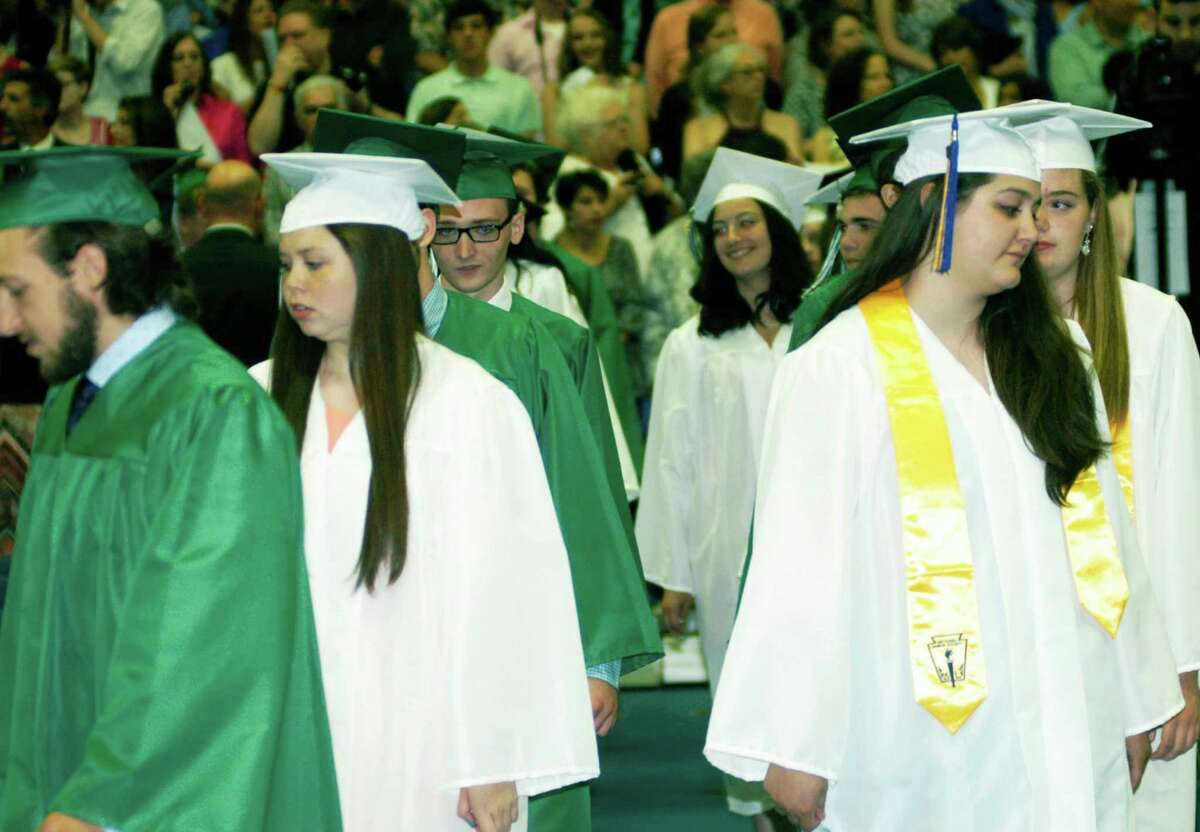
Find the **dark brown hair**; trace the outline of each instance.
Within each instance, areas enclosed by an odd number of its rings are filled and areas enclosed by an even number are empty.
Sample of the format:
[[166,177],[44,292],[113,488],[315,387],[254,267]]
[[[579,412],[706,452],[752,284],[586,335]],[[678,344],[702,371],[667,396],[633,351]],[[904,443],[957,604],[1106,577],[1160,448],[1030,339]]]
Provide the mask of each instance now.
[[[408,499],[405,475],[405,432],[409,410],[419,382],[420,368],[415,335],[423,331],[415,256],[411,242],[399,231],[384,226],[345,224],[327,226],[351,259],[358,283],[350,340],[350,371],[369,437],[372,469],[362,544],[357,569],[358,583],[373,591],[378,572],[386,566],[388,584],[396,582],[405,565],[408,524]],[[303,445],[310,399],[326,345],[303,334],[285,308],[280,309],[272,345],[271,393],[297,436],[298,447]]]
[[590,18],[599,25],[605,42],[602,58],[603,71],[608,75],[619,79],[623,72],[620,57],[620,42],[607,18],[600,11],[590,8],[581,8],[572,12],[568,20],[560,55],[560,79],[565,79],[573,71],[581,66],[570,45],[570,21],[582,17]]
[[[1095,405],[1090,378],[1075,344],[1056,309],[1033,256],[1025,258],[1018,286],[988,297],[979,323],[990,375],[1000,399],[1020,429],[1030,449],[1046,463],[1045,488],[1050,499],[1061,506],[1078,475],[1095,461],[1107,448],[1095,420]],[[942,181],[939,177],[910,183],[887,216],[857,275],[826,312],[824,323],[900,275],[905,280],[932,249],[933,230],[942,200]],[[989,175],[970,174],[959,176],[958,211],[970,200],[975,190],[995,178]],[[923,185],[932,184],[932,191],[922,200]]]

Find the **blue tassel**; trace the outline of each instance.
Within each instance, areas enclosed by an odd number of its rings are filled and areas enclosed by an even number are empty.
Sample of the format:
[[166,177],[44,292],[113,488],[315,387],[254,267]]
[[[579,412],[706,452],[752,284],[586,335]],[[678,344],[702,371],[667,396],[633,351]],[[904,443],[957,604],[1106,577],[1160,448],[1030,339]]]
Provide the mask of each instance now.
[[952,118],[950,143],[947,148],[948,165],[944,187],[944,199],[942,208],[939,261],[937,271],[944,274],[949,272],[951,267],[953,239],[957,200],[959,143],[957,113]]

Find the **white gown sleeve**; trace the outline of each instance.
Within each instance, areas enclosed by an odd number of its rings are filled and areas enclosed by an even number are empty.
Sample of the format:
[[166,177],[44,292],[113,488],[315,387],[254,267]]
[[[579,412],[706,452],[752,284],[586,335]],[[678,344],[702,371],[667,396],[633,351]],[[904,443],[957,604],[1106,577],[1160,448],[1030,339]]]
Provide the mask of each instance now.
[[687,323],[668,338],[660,356],[658,373],[652,397],[649,429],[643,465],[643,481],[635,528],[637,541],[646,580],[664,589],[695,594],[695,588],[690,561],[693,545],[689,533],[694,527],[690,514],[694,469],[692,465],[693,454],[706,452],[695,446],[692,415],[691,369],[687,349],[686,327],[695,325]]
[[[861,525],[872,519],[858,516],[858,495],[864,467],[864,434],[869,431],[864,414],[875,401],[868,368],[848,355],[812,344],[782,360],[773,386],[766,424],[757,495],[752,559],[739,612],[716,695],[704,753],[716,767],[744,780],[763,780],[769,763],[837,780],[849,731],[850,665],[854,653],[847,622],[852,610],[851,573],[868,565],[855,562]],[[821,684],[808,684],[813,675],[820,675]]]
[[440,684],[446,719],[440,781],[445,788],[513,781],[520,795],[532,795],[595,777],[598,773],[597,751],[568,561],[532,428],[519,402],[505,387],[490,384],[480,392],[481,410],[489,416],[453,438],[461,451],[452,455],[441,491],[458,517],[447,514],[439,559],[443,565],[438,574],[445,606],[437,616],[446,652],[439,660],[444,672],[429,684]]
[[1157,474],[1157,509],[1162,522],[1157,534],[1150,536],[1164,547],[1158,558],[1165,574],[1153,576],[1179,673],[1200,668],[1200,492],[1200,359],[1189,321],[1177,303],[1172,300],[1172,309],[1163,339],[1155,387],[1153,434],[1155,438],[1152,463]]

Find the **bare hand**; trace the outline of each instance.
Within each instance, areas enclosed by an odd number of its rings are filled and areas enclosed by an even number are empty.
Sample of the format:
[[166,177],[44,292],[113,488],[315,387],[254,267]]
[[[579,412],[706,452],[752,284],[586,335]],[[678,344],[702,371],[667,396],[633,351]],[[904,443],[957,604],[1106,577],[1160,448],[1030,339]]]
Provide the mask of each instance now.
[[611,186],[608,204],[608,211],[609,215],[613,214],[634,196],[637,190],[638,173],[627,172],[620,175],[615,185]]
[[[166,107],[173,115],[178,116],[179,111],[186,100],[185,91],[185,85],[182,83],[174,83],[164,88],[162,96],[163,103]],[[195,92],[196,88],[189,84],[187,87],[187,95]]]
[[619,691],[604,681],[589,677],[588,683],[595,729],[598,736],[606,736],[615,724],[619,709]]
[[1200,690],[1197,685],[1197,671],[1192,671],[1180,674],[1179,679],[1184,701],[1184,708],[1163,726],[1158,746],[1150,757],[1153,759],[1172,760],[1188,751],[1196,742],[1200,729]]
[[280,50],[277,56],[271,79],[271,85],[279,87],[288,87],[297,73],[307,68],[307,62],[300,48],[293,43],[289,43]]
[[102,828],[61,813],[53,812],[46,817],[38,828],[38,832],[102,832]]
[[793,822],[798,824],[806,832],[812,832],[825,821],[825,804],[828,787],[828,782],[825,778],[803,772],[788,769],[771,764],[769,768],[764,783],[765,789]]
[[1117,256],[1119,273],[1124,275],[1132,252],[1135,224],[1134,211],[1135,197],[1139,182],[1134,178],[1127,190],[1112,195],[1107,203],[1113,234],[1113,238]]
[[481,832],[509,832],[511,826],[518,818],[518,803],[515,785],[511,782],[467,787],[460,790],[457,813],[459,817]]
[[694,606],[694,596],[688,593],[669,590],[664,590],[661,606],[664,623],[669,631],[678,634],[683,634],[685,630],[685,623]]
[[1152,731],[1126,737],[1126,751],[1132,789],[1135,793],[1139,787],[1150,757],[1150,743]]

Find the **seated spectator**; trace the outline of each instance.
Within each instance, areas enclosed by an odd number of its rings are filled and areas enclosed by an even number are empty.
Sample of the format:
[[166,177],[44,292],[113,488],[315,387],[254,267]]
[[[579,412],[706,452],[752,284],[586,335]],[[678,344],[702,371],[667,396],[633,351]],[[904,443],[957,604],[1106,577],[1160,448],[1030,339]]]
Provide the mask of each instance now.
[[581,9],[572,14],[567,24],[566,41],[560,60],[560,81],[546,84],[542,99],[546,142],[563,147],[562,138],[556,127],[556,118],[562,98],[587,85],[600,85],[612,89],[622,97],[629,122],[631,147],[642,156],[649,152],[650,140],[644,88],[637,81],[625,74],[620,59],[620,44],[607,20],[595,10]]
[[494,65],[523,76],[529,80],[536,94],[540,97],[547,83],[559,81],[559,63],[566,25],[567,0],[534,0],[528,10],[498,27],[488,49],[488,60]]
[[116,146],[129,147],[135,146],[148,147],[174,148],[178,146],[174,119],[159,97],[139,96],[120,100],[116,117],[110,127],[111,143]]
[[936,63],[930,52],[933,31],[940,22],[956,13],[961,0],[872,0],[876,32],[881,47],[893,66],[896,83],[903,83],[936,69]]
[[983,74],[983,36],[973,24],[964,18],[956,16],[945,19],[935,28],[931,42],[931,52],[940,69],[956,63],[961,67],[982,103],[985,110],[997,107],[1001,83],[996,78]]
[[225,92],[248,115],[260,90],[265,85],[271,65],[264,38],[274,37],[276,18],[272,0],[235,0],[229,21],[228,50],[211,60],[212,81]]
[[[846,55],[833,64],[830,69],[824,101],[825,113],[829,117],[890,91],[894,86],[888,61],[884,53],[866,48],[862,48]],[[838,157],[839,162],[845,159]]]
[[51,129],[58,115],[58,106],[61,95],[61,86],[52,72],[40,69],[16,69],[5,74],[0,80],[0,113],[4,118],[5,135],[2,147],[6,150],[46,149],[61,144],[55,137]]
[[997,106],[1006,106],[1023,101],[1039,99],[1047,99],[1051,97],[1043,82],[1029,75],[1019,74],[1005,79],[1001,83],[997,99]]
[[199,207],[207,223],[203,236],[182,255],[183,264],[192,280],[200,310],[197,322],[209,337],[248,367],[267,358],[278,308],[279,256],[277,250],[259,241],[262,215],[262,183],[254,169],[241,161],[224,161],[211,168],[199,197]]
[[248,125],[247,140],[251,152],[256,156],[273,151],[280,147],[291,147],[302,140],[301,131],[288,112],[289,99],[294,99],[293,88],[307,77],[314,75],[329,75],[334,71],[330,49],[331,35],[324,8],[311,0],[289,0],[279,9],[276,30],[280,48],[266,86]]
[[197,165],[207,168],[225,159],[236,159],[249,163],[252,157],[247,143],[245,116],[233,101],[218,97],[213,86],[208,62],[198,40],[191,34],[178,34],[171,37],[165,44],[156,69],[154,90],[175,119],[178,146],[183,149],[200,149],[202,156]]
[[622,237],[607,233],[604,228],[609,190],[608,182],[595,170],[582,169],[560,176],[555,183],[555,199],[564,214],[564,225],[553,241],[570,254],[599,269],[615,308],[628,363],[634,375],[634,389],[648,391],[648,383],[638,381],[643,363],[640,340],[645,310],[641,281],[636,255],[630,243]]
[[865,27],[861,15],[835,8],[817,17],[807,32],[807,55],[795,67],[789,66],[789,84],[782,110],[797,120],[804,138],[806,155],[814,161],[826,162],[831,160],[829,150],[829,132],[826,127],[824,101],[828,73],[834,62],[866,45]]
[[[314,75],[302,82],[295,91],[293,98],[293,117],[300,130],[301,142],[286,152],[308,152],[312,150],[312,139],[319,111],[326,108],[342,110],[350,109],[352,94],[343,81],[328,75]],[[272,168],[268,168],[264,182],[264,210],[262,233],[268,243],[277,247],[279,239],[279,226],[284,207],[293,195],[293,191]]]
[[68,56],[53,61],[49,67],[59,81],[61,92],[58,109],[58,116],[53,125],[52,129],[59,143],[71,145],[111,145],[110,123],[102,117],[84,115],[83,105],[88,93],[92,73],[88,65],[76,58]]
[[353,88],[360,89],[351,79],[358,78],[365,82],[363,106],[373,105],[372,111],[375,115],[400,119],[406,105],[408,93],[414,76],[416,47],[412,36],[408,10],[405,4],[389,0],[338,0],[331,16],[331,54],[336,75],[348,81]]
[[799,127],[794,118],[783,113],[767,109],[764,100],[766,69],[765,57],[759,49],[742,43],[724,46],[703,63],[697,75],[697,93],[713,108],[714,112],[694,118],[685,125],[683,153],[685,160],[698,153],[720,146],[734,147],[769,158],[782,158],[795,164],[803,164],[804,158]]
[[423,75],[431,75],[446,68],[449,63],[446,57],[446,36],[444,15],[445,5],[444,0],[407,0],[406,4],[410,15],[410,33],[414,41],[417,51],[415,58],[416,68]]
[[[700,8],[711,4],[713,0],[682,0],[665,7],[655,15],[646,44],[644,68],[647,90],[647,100],[651,116],[657,116],[660,101],[667,88],[682,79],[688,61],[687,34],[687,22],[691,14]],[[765,52],[768,77],[778,82],[782,80],[783,60],[783,32],[779,17],[772,4],[763,0],[728,0],[724,5],[734,14],[739,40]]]
[[430,102],[418,115],[418,123],[424,125],[436,125],[441,124],[472,127],[476,126],[464,102],[449,95]]
[[415,122],[426,105],[437,98],[452,96],[462,100],[478,123],[485,126],[495,126],[531,139],[542,130],[542,115],[533,87],[527,79],[491,64],[487,56],[487,49],[497,21],[497,14],[485,0],[455,0],[446,9],[445,16],[449,39],[453,53],[453,64],[421,80],[413,90],[408,103],[407,119]]
[[54,58],[69,54],[94,65],[94,73],[84,111],[88,116],[99,116],[111,122],[115,119],[118,105],[123,98],[145,95],[151,93],[153,71],[165,34],[162,6],[156,0],[95,0],[90,4],[80,1],[61,7],[70,9],[71,18],[69,28],[62,29],[54,50]]
[[1133,24],[1140,8],[1137,0],[1090,0],[1091,19],[1074,30],[1060,35],[1052,42],[1049,52],[1049,83],[1056,99],[1082,106],[1111,110],[1114,97],[1105,86],[1103,80],[1104,67],[1110,57],[1118,51],[1136,49],[1149,35]]
[[[693,91],[691,76],[705,60],[723,46],[737,41],[736,21],[731,11],[722,5],[715,4],[697,9],[688,19],[688,60],[683,78],[666,89],[661,98],[657,117],[652,124],[652,144],[660,150],[662,158],[661,169],[669,176],[678,178],[681,171],[683,131],[684,125],[692,118],[700,114],[702,103],[697,101]],[[768,84],[767,100],[770,101],[770,87],[773,81]]]
[[[560,114],[559,125],[569,152],[559,171],[559,177],[583,168],[596,168],[608,183],[609,193],[605,205],[604,232],[628,239],[637,256],[639,272],[644,273],[648,263],[651,227],[642,200],[668,200],[672,215],[680,213],[683,206],[653,171],[630,157],[631,152],[628,120],[625,114],[623,99],[612,89],[602,86],[587,86],[565,99]],[[566,223],[561,206],[551,202],[541,230],[546,239],[553,239]],[[632,160],[637,170],[623,170],[621,163],[628,165]]]

